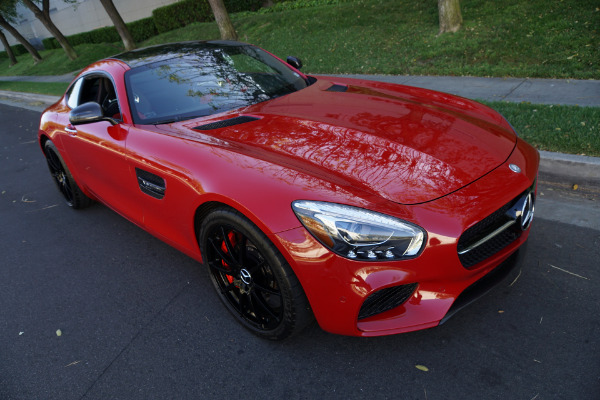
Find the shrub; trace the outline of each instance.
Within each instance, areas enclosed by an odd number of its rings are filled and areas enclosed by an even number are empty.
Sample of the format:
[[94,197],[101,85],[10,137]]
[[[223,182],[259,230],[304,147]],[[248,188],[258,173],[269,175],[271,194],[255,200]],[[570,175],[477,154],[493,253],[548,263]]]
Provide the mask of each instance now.
[[263,0],[224,0],[224,3],[229,14],[230,13],[234,13],[246,11],[256,11],[262,7]]
[[12,50],[14,55],[17,56],[22,55],[27,53],[27,51],[23,45],[22,44],[12,45],[11,48]]
[[[115,27],[109,26],[68,36],[67,38],[70,44],[74,46],[81,44],[95,44],[120,42],[121,40]],[[131,22],[126,24],[135,42],[140,42],[158,34],[153,17],[146,18]],[[57,49],[61,47],[56,39],[52,37],[47,38],[42,41],[45,49]]]
[[[205,22],[214,20],[213,12],[207,0],[183,0],[176,3],[155,9],[152,14],[154,19],[155,24],[159,33],[163,33],[172,30],[183,27],[194,22]],[[263,0],[223,0],[229,14],[247,11],[256,11],[262,7]]]
[[194,22],[204,22],[213,20],[212,11],[207,1],[191,0],[184,0],[173,4],[154,9],[152,13],[156,27],[159,33],[162,33],[182,27]]
[[138,43],[157,35],[158,33],[153,17],[150,17],[138,20],[126,24],[135,42]]

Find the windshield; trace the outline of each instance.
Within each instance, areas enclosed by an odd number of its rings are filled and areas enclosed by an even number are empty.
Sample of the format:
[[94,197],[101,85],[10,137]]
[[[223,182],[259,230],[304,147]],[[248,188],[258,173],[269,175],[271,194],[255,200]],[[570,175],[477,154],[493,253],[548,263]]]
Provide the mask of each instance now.
[[259,48],[247,45],[200,49],[191,53],[184,53],[177,57],[134,68],[125,73],[128,97],[134,122],[141,124],[157,124],[174,122],[213,114],[261,102],[299,90],[307,86],[307,82],[297,73],[275,58]]

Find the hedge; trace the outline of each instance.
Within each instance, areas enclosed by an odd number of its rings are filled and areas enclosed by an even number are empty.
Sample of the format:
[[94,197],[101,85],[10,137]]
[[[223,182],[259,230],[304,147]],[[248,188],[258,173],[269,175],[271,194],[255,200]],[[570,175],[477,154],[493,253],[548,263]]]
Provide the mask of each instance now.
[[[163,33],[172,30],[183,27],[191,23],[198,22],[206,22],[214,20],[212,10],[207,0],[183,0],[176,3],[154,9],[152,13],[154,21],[159,33]],[[256,11],[262,6],[263,0],[223,0],[229,14],[244,11]]]
[[[73,35],[67,36],[69,43],[73,46],[86,43],[92,43],[94,44],[119,42],[121,39],[115,27],[109,26]],[[153,17],[143,18],[126,24],[135,42],[140,42],[158,34]],[[55,38],[51,37],[43,40],[43,44],[46,49],[57,49],[61,48],[59,43]]]
[[182,27],[194,22],[205,22],[213,20],[212,12],[208,1],[190,0],[185,0],[155,9],[151,12],[156,26],[159,33],[163,33],[169,31]]
[[[17,45],[10,46],[15,57],[21,55],[26,54],[27,52],[26,48],[21,44],[15,44]],[[2,51],[1,53],[0,51],[0,57],[3,58],[8,58],[8,53],[7,55],[6,51]]]
[[[135,42],[138,43],[158,34],[179,28],[195,22],[206,22],[214,20],[211,8],[207,0],[182,0],[176,3],[154,9],[151,17],[138,20],[126,24]],[[72,35],[66,37],[72,46],[87,43],[97,44],[119,42],[121,40],[114,26],[110,26]],[[229,13],[235,13],[245,11],[256,11],[261,8],[263,0],[223,0]],[[42,41],[45,49],[60,49],[60,45],[55,38],[51,37]],[[23,54],[14,52],[16,55]]]

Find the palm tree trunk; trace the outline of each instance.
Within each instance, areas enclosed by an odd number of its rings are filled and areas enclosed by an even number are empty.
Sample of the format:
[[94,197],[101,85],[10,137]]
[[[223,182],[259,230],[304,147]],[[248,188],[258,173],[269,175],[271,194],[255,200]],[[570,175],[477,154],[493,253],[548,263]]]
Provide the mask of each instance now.
[[12,35],[16,40],[20,42],[31,55],[35,63],[40,62],[42,59],[38,52],[17,30],[13,27],[0,15],[0,27],[1,27]]
[[459,0],[438,0],[439,22],[439,35],[448,32],[457,32],[460,28],[462,26],[463,20],[460,8]]
[[8,43],[8,41],[6,37],[2,31],[0,31],[0,40],[2,43],[4,47],[9,58],[9,65],[12,66],[14,65],[18,62],[11,48]]
[[135,42],[126,25],[120,14],[114,5],[112,0],[100,0],[100,2],[109,16],[118,33],[122,40],[126,50],[132,50],[136,48]]
[[69,59],[74,60],[77,58],[77,54],[66,38],[51,20],[49,14],[49,0],[43,0],[43,10],[41,10],[30,0],[21,0],[24,5],[32,11],[37,19],[40,20],[53,37],[57,40],[67,55]]
[[214,15],[220,31],[221,37],[224,40],[237,40],[238,38],[237,34],[232,24],[228,13],[222,0],[208,0],[212,9]]

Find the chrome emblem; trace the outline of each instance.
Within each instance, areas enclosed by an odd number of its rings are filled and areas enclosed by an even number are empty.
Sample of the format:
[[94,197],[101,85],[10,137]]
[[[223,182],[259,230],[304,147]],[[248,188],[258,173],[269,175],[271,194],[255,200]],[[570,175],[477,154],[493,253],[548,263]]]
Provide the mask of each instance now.
[[509,164],[509,167],[512,171],[516,173],[520,173],[521,172],[521,168],[515,164]]
[[533,193],[529,192],[527,196],[521,209],[520,216],[520,225],[522,232],[529,228],[530,225],[533,218],[534,208]]
[[535,192],[531,191],[522,197],[507,211],[506,216],[514,223],[518,224],[519,228],[523,231],[527,230],[529,227],[533,218],[534,210],[534,193]]
[[240,272],[241,279],[245,284],[249,285],[252,281],[251,275],[249,271],[245,269],[242,269]]

